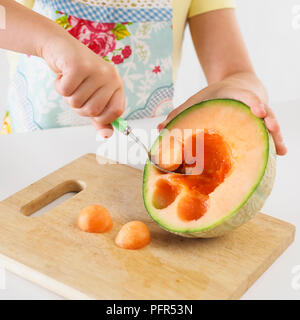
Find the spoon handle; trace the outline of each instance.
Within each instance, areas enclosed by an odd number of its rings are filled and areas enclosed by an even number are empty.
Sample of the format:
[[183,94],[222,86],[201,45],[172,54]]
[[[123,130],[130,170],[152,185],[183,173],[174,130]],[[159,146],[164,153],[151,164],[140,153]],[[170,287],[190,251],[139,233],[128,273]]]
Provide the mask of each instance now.
[[118,118],[111,123],[114,128],[121,133],[127,136],[128,136],[136,143],[145,150],[146,153],[150,162],[158,169],[166,173],[174,173],[172,172],[167,170],[159,167],[152,159],[151,154],[148,150],[148,149],[145,145],[132,131],[126,120],[121,117]]
[[142,147],[146,152],[149,158],[149,152],[147,148],[137,136],[133,133],[131,128],[128,124],[128,122],[121,117],[118,118],[111,123],[115,129],[122,133],[123,134],[130,137],[130,138]]
[[130,135],[129,134],[131,130],[129,126],[127,121],[121,117],[119,117],[119,118],[115,120],[111,123],[115,129],[122,133],[126,135]]

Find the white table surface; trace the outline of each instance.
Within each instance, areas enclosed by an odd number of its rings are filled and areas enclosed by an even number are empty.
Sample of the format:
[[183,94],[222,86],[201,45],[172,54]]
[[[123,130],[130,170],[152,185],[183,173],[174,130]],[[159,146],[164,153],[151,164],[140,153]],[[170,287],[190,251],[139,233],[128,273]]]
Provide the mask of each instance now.
[[[0,201],[73,160],[87,153],[96,153],[100,143],[96,138],[96,132],[91,126],[83,127],[50,130],[39,132],[6,136],[0,136]],[[299,187],[300,169],[300,151],[299,147],[300,135],[300,101],[277,104],[275,109],[280,120],[289,152],[286,157],[278,158],[277,178],[272,194],[263,208],[263,212],[294,224],[297,228],[300,227],[300,205],[297,201],[300,197]],[[295,266],[300,265],[300,239],[296,232],[296,240],[285,252],[258,280],[244,295],[242,299],[300,299],[300,281],[292,271]],[[6,271],[1,270],[5,277],[5,289],[0,290],[0,299],[63,299],[55,294]],[[131,122],[133,127],[151,129],[159,122],[155,120],[146,121],[142,120]],[[292,286],[293,282],[299,286]]]

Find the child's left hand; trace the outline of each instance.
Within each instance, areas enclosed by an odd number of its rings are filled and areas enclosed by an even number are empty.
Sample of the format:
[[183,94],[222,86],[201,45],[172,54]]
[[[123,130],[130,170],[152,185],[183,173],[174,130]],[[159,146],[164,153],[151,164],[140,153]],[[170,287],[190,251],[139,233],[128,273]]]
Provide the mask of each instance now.
[[258,117],[263,119],[274,140],[276,151],[278,155],[284,155],[287,153],[287,149],[283,141],[279,124],[273,112],[267,103],[267,98],[263,87],[258,79],[252,74],[245,74],[234,75],[222,81],[211,84],[193,96],[184,103],[169,114],[166,120],[158,125],[159,130],[163,129],[169,121],[182,111],[187,108],[204,100],[223,98],[233,99],[241,101],[250,106],[252,113]]

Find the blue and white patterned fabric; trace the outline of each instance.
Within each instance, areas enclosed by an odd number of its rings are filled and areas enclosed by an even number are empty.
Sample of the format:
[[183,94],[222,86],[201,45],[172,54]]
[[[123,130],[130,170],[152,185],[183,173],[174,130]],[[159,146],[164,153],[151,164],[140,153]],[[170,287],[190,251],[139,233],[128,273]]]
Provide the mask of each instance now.
[[[168,114],[173,108],[172,54],[173,46],[172,19],[172,11],[171,0],[142,0],[138,1],[130,0],[105,0],[106,5],[101,5],[105,1],[93,0],[90,5],[89,0],[36,0],[34,10],[57,22],[74,36],[107,61],[115,65],[124,81],[125,92],[127,101],[125,112],[123,116],[127,119],[136,119]],[[69,126],[85,125],[90,123],[89,119],[78,116],[72,109],[54,89],[54,82],[56,75],[52,72],[43,59],[31,56],[21,55],[15,76],[10,90],[8,112],[11,120],[12,132],[22,132]]]
[[[82,19],[85,19],[93,21],[108,22],[123,22],[127,21],[134,22],[161,21],[172,21],[172,11],[171,7],[167,8],[133,8],[133,9],[118,7],[107,7],[91,5],[87,5],[82,3],[77,3],[73,1],[67,0],[42,0],[43,4],[49,5],[58,10],[64,12]],[[115,5],[118,4],[116,0]]]

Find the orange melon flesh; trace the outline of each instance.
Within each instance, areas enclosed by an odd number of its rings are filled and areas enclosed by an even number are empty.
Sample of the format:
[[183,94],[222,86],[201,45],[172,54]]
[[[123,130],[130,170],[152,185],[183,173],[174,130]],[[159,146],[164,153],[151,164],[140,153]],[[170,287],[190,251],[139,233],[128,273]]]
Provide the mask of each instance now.
[[139,221],[130,221],[123,226],[119,232],[115,240],[116,245],[124,249],[135,250],[140,249],[146,246],[150,243],[151,237],[150,232],[148,228],[143,222]]
[[102,233],[110,231],[113,227],[113,221],[107,209],[100,205],[90,205],[90,206],[83,208],[80,212],[77,219],[77,224],[79,228],[83,231],[93,233]]
[[179,192],[178,193],[178,188],[174,185],[170,184],[167,180],[162,179],[157,181],[154,192],[153,197],[153,204],[155,208],[160,209],[166,208],[168,206],[175,200]]
[[187,221],[197,220],[203,216],[206,213],[208,204],[207,202],[209,198],[207,195],[200,194],[194,191],[191,191],[182,197],[178,203],[177,212],[179,218],[183,221]]
[[[188,176],[176,174],[170,177],[170,183],[164,179],[157,180],[155,187],[155,191],[153,195],[153,204],[158,209],[163,209],[172,203],[175,199],[178,193],[178,186],[183,186],[187,188],[192,195],[185,196],[178,205],[177,211],[179,217],[186,221],[197,220],[206,212],[209,195],[219,184],[223,182],[231,167],[231,160],[229,148],[219,134],[205,130],[204,135],[204,165],[202,173]],[[196,168],[196,163],[187,164],[185,156],[190,154],[194,157],[196,154],[196,147],[197,137],[195,133],[188,139],[188,143],[182,143],[183,162],[178,171],[184,173],[188,169],[193,174],[193,168]],[[185,152],[187,147],[192,148],[191,152]]]
[[[176,173],[172,174],[165,174],[159,171],[149,162],[145,165],[144,174],[143,193],[145,206],[152,219],[165,229],[186,236],[207,237],[220,235],[232,229],[245,222],[258,211],[271,191],[275,175],[275,148],[262,120],[253,115],[249,107],[237,101],[220,99],[216,100],[205,101],[186,110],[171,121],[167,127],[170,131],[175,130],[181,130],[184,137],[184,129],[196,130],[201,129],[204,133],[204,167],[202,173],[191,176],[183,176]],[[183,156],[182,163],[175,170],[180,173],[189,170],[193,170],[193,164],[187,164]],[[183,151],[188,140],[195,141],[196,135],[182,138],[182,145]],[[160,139],[153,148],[157,150]]]
[[162,140],[159,145],[159,147],[155,153],[152,153],[151,158],[154,163],[158,164],[159,167],[170,171],[174,171],[179,168],[179,167],[182,163],[182,141],[176,139],[176,138],[177,137],[164,135]]

